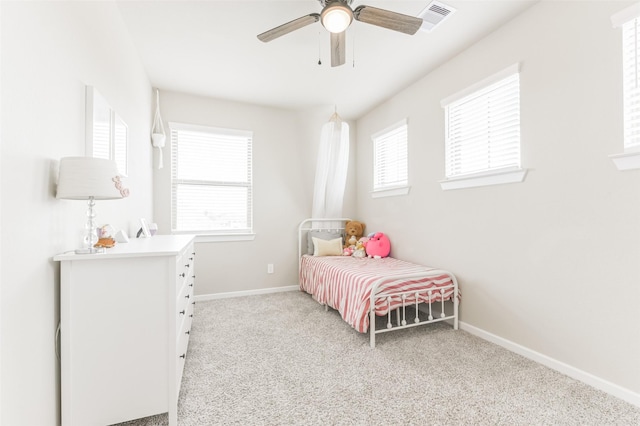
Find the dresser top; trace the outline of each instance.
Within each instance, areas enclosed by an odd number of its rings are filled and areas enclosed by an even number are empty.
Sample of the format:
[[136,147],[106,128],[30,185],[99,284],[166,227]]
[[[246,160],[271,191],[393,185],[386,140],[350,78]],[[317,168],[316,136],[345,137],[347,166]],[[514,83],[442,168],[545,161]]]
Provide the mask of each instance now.
[[173,256],[177,255],[189,244],[194,240],[195,235],[157,235],[149,238],[130,238],[129,243],[117,243],[113,248],[107,248],[105,253],[95,254],[77,254],[73,251],[59,254],[53,257],[53,261],[66,261],[71,260],[75,261],[90,260],[109,259],[126,257],[167,256]]

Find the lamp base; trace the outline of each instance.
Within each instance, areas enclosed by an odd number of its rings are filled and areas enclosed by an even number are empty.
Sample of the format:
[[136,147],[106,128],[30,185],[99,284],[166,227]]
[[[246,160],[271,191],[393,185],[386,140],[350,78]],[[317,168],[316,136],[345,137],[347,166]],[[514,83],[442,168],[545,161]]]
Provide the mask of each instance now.
[[98,254],[105,253],[105,247],[94,247],[94,244],[97,243],[98,239],[94,222],[95,214],[94,209],[95,201],[93,196],[90,196],[88,200],[87,218],[87,222],[85,226],[87,233],[84,239],[84,248],[75,250],[75,254]]
[[93,247],[89,248],[79,249],[75,250],[75,254],[101,254],[106,252],[106,250],[104,247],[100,247],[96,248]]

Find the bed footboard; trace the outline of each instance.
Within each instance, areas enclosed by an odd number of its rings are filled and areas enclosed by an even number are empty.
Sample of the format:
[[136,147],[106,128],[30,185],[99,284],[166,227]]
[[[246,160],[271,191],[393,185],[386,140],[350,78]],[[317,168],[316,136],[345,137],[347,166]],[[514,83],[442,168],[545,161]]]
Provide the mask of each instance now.
[[[457,280],[452,273],[442,270],[432,270],[427,273],[417,275],[415,274],[381,278],[373,286],[370,298],[370,316],[369,327],[371,348],[375,348],[376,334],[443,321],[452,320],[454,329],[458,330],[458,316],[459,296]],[[378,290],[383,283],[392,279],[397,280],[430,278],[445,275],[449,275],[452,284],[430,288],[410,291],[385,292],[382,296]],[[387,304],[387,319],[386,328],[376,330],[376,306],[381,302]],[[392,312],[391,306],[393,300],[401,300],[401,305],[395,309],[397,318],[395,327],[391,320]],[[453,313],[448,316],[445,312],[445,302],[453,303]],[[415,317],[407,318],[407,306],[415,306]],[[428,314],[420,313],[419,304],[428,305]],[[439,305],[440,311],[438,316],[434,318],[433,305]],[[453,294],[446,301],[444,295],[453,289]]]

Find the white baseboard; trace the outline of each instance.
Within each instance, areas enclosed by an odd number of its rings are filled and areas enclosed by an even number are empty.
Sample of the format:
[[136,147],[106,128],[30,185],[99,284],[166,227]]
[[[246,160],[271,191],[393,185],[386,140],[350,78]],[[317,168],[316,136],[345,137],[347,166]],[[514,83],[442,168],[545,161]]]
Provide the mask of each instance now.
[[195,301],[202,301],[222,299],[255,295],[293,291],[299,290],[299,285],[291,285],[293,286],[276,287],[272,288],[251,290],[231,292],[219,293],[200,295],[195,295]]
[[640,394],[634,392],[584,371],[513,342],[468,324],[461,321],[459,323],[460,329],[464,330],[474,335],[503,347],[511,351],[541,364],[602,391],[625,401],[640,408]]

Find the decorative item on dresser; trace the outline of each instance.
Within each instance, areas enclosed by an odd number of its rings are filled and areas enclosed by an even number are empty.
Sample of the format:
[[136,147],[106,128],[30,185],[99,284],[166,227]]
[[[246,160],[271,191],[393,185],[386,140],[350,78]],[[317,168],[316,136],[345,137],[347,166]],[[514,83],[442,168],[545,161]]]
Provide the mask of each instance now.
[[170,426],[177,426],[177,404],[194,311],[195,255],[194,235],[158,235],[153,238],[132,239],[128,244],[118,245],[99,256],[79,256],[72,252],[55,256],[53,260],[61,262],[60,324],[62,425],[112,424],[168,412]]
[[101,200],[120,199],[129,195],[129,190],[122,187],[116,163],[107,159],[87,157],[67,157],[60,160],[56,198],[60,199],[83,200],[88,200],[87,221],[86,228],[87,234],[84,238],[84,248],[76,250],[76,254],[92,254],[104,252],[104,248],[95,248],[94,244],[98,241],[96,226],[94,222],[95,214],[94,210],[95,200]]

